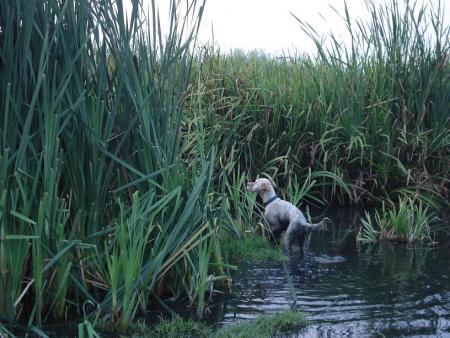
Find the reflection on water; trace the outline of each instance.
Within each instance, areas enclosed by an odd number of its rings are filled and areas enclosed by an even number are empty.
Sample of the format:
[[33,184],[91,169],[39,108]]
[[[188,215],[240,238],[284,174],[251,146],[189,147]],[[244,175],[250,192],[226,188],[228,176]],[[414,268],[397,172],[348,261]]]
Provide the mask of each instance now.
[[[234,285],[233,291],[223,302],[221,311],[223,315],[220,322],[226,325],[240,320],[253,319],[257,314],[274,312],[292,307],[294,294],[296,298],[296,306],[308,315],[309,326],[304,330],[290,336],[322,337],[361,336],[431,336],[450,336],[450,247],[441,243],[435,247],[427,246],[410,247],[402,245],[378,244],[356,246],[354,234],[348,231],[350,225],[354,225],[358,217],[344,211],[345,216],[355,217],[351,219],[332,215],[336,227],[326,232],[313,234],[306,256],[293,255],[285,270],[282,264],[274,263],[242,265],[233,274]],[[290,286],[289,279],[291,279],[295,293]]]

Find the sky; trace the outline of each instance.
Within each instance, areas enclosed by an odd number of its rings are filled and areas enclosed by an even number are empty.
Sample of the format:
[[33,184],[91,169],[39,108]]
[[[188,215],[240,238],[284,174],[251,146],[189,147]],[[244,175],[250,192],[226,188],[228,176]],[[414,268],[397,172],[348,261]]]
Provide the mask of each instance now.
[[[258,50],[277,55],[290,51],[296,51],[302,53],[312,53],[316,50],[314,44],[301,29],[299,24],[292,14],[311,25],[322,36],[326,36],[330,32],[345,43],[349,39],[344,20],[340,17],[344,12],[344,0],[206,0],[206,5],[199,33],[198,40],[200,45],[213,41],[223,53],[233,49],[240,49],[245,51]],[[369,17],[364,0],[347,0],[350,16],[354,19],[362,18],[367,21]],[[157,5],[160,9],[162,25],[168,14],[169,0],[156,0]],[[438,6],[439,0],[417,0],[418,5]],[[445,13],[450,12],[450,0],[440,0],[441,3],[446,9]],[[450,13],[447,13],[444,21],[446,25],[450,25]],[[373,0],[378,4],[392,0]],[[405,2],[400,0],[399,4]]]
[[[343,1],[321,0],[232,0],[207,0],[199,37],[200,42],[211,40],[214,31],[214,40],[220,46],[221,50],[238,49],[249,50],[260,49],[270,53],[278,54],[285,51],[294,49],[303,52],[315,49],[313,43],[301,29],[298,21],[291,15],[293,14],[301,20],[305,20],[322,35],[333,29],[336,34],[344,36],[345,31],[342,19],[331,9],[330,4],[342,13]],[[364,2],[360,0],[352,0],[351,11],[358,17],[366,16]]]

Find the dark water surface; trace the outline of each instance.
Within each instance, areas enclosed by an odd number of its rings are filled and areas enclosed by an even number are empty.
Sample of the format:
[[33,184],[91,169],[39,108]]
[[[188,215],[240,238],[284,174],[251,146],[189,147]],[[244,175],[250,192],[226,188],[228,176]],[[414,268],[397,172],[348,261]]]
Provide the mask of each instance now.
[[291,308],[295,299],[297,308],[306,313],[309,323],[306,329],[288,336],[323,337],[401,337],[405,336],[428,337],[450,337],[450,249],[449,242],[440,240],[438,244],[417,246],[382,244],[368,244],[356,245],[355,234],[348,230],[358,218],[354,213],[341,210],[341,214],[331,215],[335,226],[328,231],[312,235],[308,251],[304,255],[294,254],[286,264],[272,262],[261,264],[240,263],[239,270],[232,272],[233,280],[232,293],[223,300],[220,323],[227,325],[239,321],[251,319],[262,313],[269,313]]

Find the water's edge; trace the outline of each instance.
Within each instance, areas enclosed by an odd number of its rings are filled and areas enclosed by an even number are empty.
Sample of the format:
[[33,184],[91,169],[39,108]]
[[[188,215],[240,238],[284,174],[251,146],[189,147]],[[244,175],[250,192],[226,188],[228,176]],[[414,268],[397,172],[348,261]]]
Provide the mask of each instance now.
[[[234,283],[232,293],[223,300],[221,324],[228,325],[237,321],[252,319],[258,314],[274,312],[291,307],[296,297],[296,307],[307,314],[309,323],[306,329],[291,336],[321,337],[360,336],[450,336],[450,247],[447,239],[435,245],[419,244],[412,246],[386,243],[357,246],[353,232],[349,231],[359,218],[352,212],[341,212],[332,216],[335,226],[327,232],[313,234],[308,250],[304,256],[297,254],[292,256],[286,267],[279,263],[264,263],[258,264],[241,262],[237,271],[233,272]],[[289,285],[287,273],[291,277],[293,285]]]

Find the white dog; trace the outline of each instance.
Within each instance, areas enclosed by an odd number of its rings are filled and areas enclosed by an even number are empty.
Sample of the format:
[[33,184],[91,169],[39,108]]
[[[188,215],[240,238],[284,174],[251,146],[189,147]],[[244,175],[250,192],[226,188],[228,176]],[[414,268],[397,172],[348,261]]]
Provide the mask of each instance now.
[[286,233],[283,241],[285,253],[289,255],[294,239],[299,239],[300,248],[302,253],[304,244],[311,229],[321,230],[326,229],[328,222],[332,222],[326,217],[319,223],[312,224],[307,222],[302,212],[292,204],[277,197],[274,188],[274,183],[265,178],[260,178],[253,182],[249,182],[246,188],[250,191],[258,193],[262,198],[265,209],[264,214],[266,219],[271,227],[274,237],[278,236],[286,229]]

